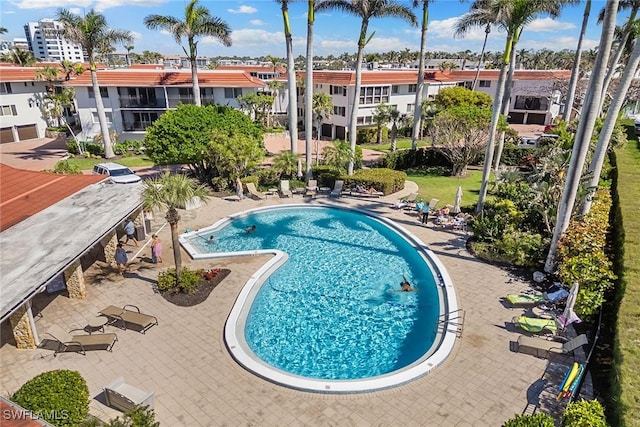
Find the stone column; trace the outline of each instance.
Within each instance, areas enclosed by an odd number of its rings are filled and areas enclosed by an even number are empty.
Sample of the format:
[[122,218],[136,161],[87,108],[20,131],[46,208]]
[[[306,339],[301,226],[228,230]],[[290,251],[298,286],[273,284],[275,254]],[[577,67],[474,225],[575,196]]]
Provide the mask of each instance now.
[[83,274],[82,267],[79,261],[76,261],[64,271],[64,275],[67,288],[70,298],[75,299],[83,299],[87,297],[86,288]]
[[117,246],[118,241],[117,234],[114,229],[101,240],[101,244],[103,245],[103,249],[106,262],[110,265],[115,265],[115,253]]
[[19,307],[9,318],[17,348],[22,349],[31,349],[36,348],[36,334],[32,327],[33,323],[30,319],[30,313],[26,304]]

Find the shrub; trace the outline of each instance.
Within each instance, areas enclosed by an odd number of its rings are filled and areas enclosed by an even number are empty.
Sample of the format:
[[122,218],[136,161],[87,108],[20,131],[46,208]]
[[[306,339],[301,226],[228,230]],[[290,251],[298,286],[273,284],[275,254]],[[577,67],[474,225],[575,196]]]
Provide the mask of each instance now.
[[381,191],[385,194],[393,193],[403,189],[407,177],[406,173],[384,168],[376,168],[374,169],[364,169],[356,171],[354,175],[341,177],[344,180],[347,187],[354,187],[357,185],[368,187],[374,187],[377,191]]
[[144,151],[142,147],[142,141],[138,140],[128,140],[123,142],[114,144],[114,153],[118,155],[124,155],[128,152],[133,152],[136,154],[142,154]]
[[63,160],[56,163],[53,170],[46,170],[44,171],[59,174],[83,174],[78,164],[70,163],[69,164],[68,160]]
[[439,149],[431,147],[423,147],[416,150],[400,150],[386,154],[382,159],[382,163],[384,167],[396,170],[405,170],[410,168],[442,166],[451,170],[452,166],[451,162],[446,158]]
[[502,255],[502,259],[515,265],[523,267],[528,266],[532,267],[537,265],[542,259],[546,245],[541,235],[536,233],[532,233],[527,231],[515,230],[510,226],[500,240],[495,243],[495,250]]
[[135,407],[124,413],[122,420],[118,417],[109,421],[106,427],[159,427],[160,423],[155,420],[155,414],[153,410],[145,406],[136,405]]
[[546,414],[540,413],[530,415],[516,415],[503,424],[503,427],[555,427],[554,419],[550,416]]
[[[377,142],[377,127],[372,127],[370,128],[365,128],[357,130],[356,143],[359,144],[371,144]],[[388,134],[388,129],[384,125],[382,128],[382,135],[383,139],[387,139],[385,133]]]
[[603,408],[599,401],[595,400],[582,400],[570,403],[565,411],[562,423],[562,427],[606,427],[606,422]]
[[171,268],[164,272],[159,273],[158,278],[158,290],[174,293],[191,293],[196,291],[199,284],[204,276],[204,270],[201,269],[192,271],[185,267],[183,267],[180,281],[178,284],[175,268]]
[[89,392],[86,382],[78,372],[67,370],[55,370],[40,374],[27,382],[15,393],[11,396],[10,400],[39,416],[51,424],[58,426],[75,426],[87,417],[89,405]]

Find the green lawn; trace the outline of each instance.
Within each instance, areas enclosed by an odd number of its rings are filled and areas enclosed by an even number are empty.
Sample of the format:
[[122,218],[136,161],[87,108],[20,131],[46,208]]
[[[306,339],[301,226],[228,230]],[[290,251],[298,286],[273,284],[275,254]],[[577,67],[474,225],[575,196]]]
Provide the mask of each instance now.
[[619,385],[621,393],[618,402],[620,407],[616,410],[622,416],[620,425],[635,426],[639,425],[640,414],[640,325],[638,321],[640,317],[640,270],[637,263],[640,258],[640,229],[639,212],[640,164],[640,142],[630,140],[624,147],[616,150],[618,171],[618,191],[624,229],[624,244],[623,273],[624,293],[618,313],[615,366],[617,375],[615,379]]
[[140,156],[132,156],[130,157],[125,157],[114,159],[107,160],[105,159],[89,159],[81,157],[77,157],[68,159],[69,165],[78,165],[81,170],[91,170],[95,164],[109,162],[115,162],[128,167],[152,166],[155,164],[148,157]]
[[476,170],[469,170],[467,177],[451,177],[428,175],[421,171],[407,171],[408,179],[417,183],[419,187],[419,197],[423,200],[428,201],[433,198],[439,199],[438,207],[448,204],[454,205],[455,197],[458,187],[461,186],[463,191],[462,203],[461,207],[470,209],[478,200],[481,183],[482,171]]
[[[389,151],[391,146],[390,142],[379,144],[366,144],[360,145],[363,149],[367,149],[379,151]],[[411,149],[411,138],[402,138],[396,140],[397,149]],[[418,141],[418,147],[428,146],[426,141]]]

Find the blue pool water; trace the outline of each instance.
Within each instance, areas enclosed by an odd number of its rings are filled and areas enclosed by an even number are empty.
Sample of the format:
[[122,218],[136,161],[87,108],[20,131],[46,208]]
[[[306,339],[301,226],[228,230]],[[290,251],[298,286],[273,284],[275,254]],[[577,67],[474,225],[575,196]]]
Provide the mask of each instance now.
[[[245,338],[251,350],[267,364],[290,373],[310,378],[334,380],[370,378],[392,372],[410,365],[428,352],[435,339],[435,327],[440,309],[438,291],[433,272],[429,265],[408,242],[385,224],[367,215],[340,209],[298,207],[257,212],[234,220],[218,231],[191,237],[189,242],[201,252],[229,252],[262,249],[279,249],[289,254],[289,260],[266,280],[256,295],[245,324]],[[413,292],[398,292],[403,275],[420,290]],[[256,224],[256,232],[246,234],[244,228]],[[217,242],[212,245],[207,240],[212,233]]]

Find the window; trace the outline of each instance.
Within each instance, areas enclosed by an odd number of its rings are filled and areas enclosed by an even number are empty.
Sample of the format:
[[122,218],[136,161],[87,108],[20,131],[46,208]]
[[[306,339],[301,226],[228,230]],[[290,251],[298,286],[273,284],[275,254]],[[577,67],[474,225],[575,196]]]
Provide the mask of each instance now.
[[346,88],[343,86],[330,86],[330,94],[339,95],[346,95]]
[[389,101],[389,86],[377,86],[373,87],[362,87],[360,91],[360,104],[363,105],[378,104]]
[[392,85],[392,88],[391,93],[394,94],[398,94],[399,92],[399,86],[397,85]]
[[484,87],[488,88],[491,87],[491,81],[489,80],[480,80],[479,83],[479,87]]
[[534,110],[548,110],[548,99],[544,98],[525,96],[517,96],[515,103],[515,109]]
[[415,93],[417,88],[417,85],[415,84],[409,84],[408,87],[408,93]]
[[[98,114],[97,112],[92,112],[92,115],[93,123],[99,123]],[[107,123],[112,123],[112,113],[110,112],[105,112]]]
[[407,112],[411,112],[414,111],[414,104],[412,103],[408,104],[407,105]]
[[16,106],[14,105],[3,105],[5,106],[0,106],[0,116],[17,116]]
[[8,94],[12,93],[12,91],[11,84],[8,82],[2,82],[4,83],[0,83],[0,93],[5,94],[3,93],[8,93]]
[[242,89],[240,88],[225,88],[225,98],[229,99],[236,98],[242,95]]
[[333,106],[333,111],[334,115],[343,116],[343,118],[346,114],[346,107]]
[[[106,98],[108,98],[109,97],[108,92],[108,88],[104,87],[100,87],[100,93],[101,97]],[[93,87],[90,87],[88,88],[89,92],[89,98],[95,98],[95,93],[94,95]]]
[[373,124],[373,120],[372,116],[364,116],[362,117],[357,117],[357,124],[362,124],[366,125],[369,124]]

